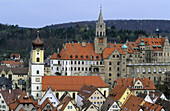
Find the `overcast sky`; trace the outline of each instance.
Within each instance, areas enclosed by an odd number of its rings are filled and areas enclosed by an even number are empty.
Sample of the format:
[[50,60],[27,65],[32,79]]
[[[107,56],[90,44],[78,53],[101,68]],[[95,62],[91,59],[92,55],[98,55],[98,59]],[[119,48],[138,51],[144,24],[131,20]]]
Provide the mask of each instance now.
[[63,23],[69,22],[84,21],[97,20],[99,13],[100,8],[100,4],[102,4],[103,16],[105,20],[112,19],[157,19],[170,20],[170,0],[0,0],[0,23],[14,25],[18,25],[24,27],[42,27],[47,25]]

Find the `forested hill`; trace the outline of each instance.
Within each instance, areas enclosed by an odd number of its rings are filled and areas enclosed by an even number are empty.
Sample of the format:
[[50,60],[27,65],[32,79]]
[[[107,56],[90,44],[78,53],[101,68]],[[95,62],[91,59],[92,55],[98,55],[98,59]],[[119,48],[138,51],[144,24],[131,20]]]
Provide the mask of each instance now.
[[[148,33],[154,33],[154,32],[157,27],[159,28],[161,32],[166,33],[170,33],[170,20],[105,20],[106,25],[109,27],[113,26],[113,24],[116,28],[117,29],[134,30],[143,30]],[[74,27],[78,24],[82,26],[92,25],[90,26],[94,27],[95,26],[95,22],[97,21],[84,21],[80,22],[76,22],[60,24],[53,25],[47,26],[47,28],[51,28],[54,29],[59,28]]]
[[[39,29],[40,33],[40,37],[44,42],[45,53],[45,57],[52,54],[57,51],[57,48],[61,48],[64,43],[73,41],[76,42],[86,41],[87,42],[93,42],[95,35],[95,21],[90,21],[92,22],[81,22],[69,23],[54,25],[48,26],[41,28],[37,29],[33,28],[22,28],[18,26],[0,24],[0,61],[6,59],[4,58],[9,58],[10,54],[13,53],[19,53],[25,61],[25,65],[28,65],[28,61],[30,57],[30,54],[32,41],[36,39],[37,32]],[[156,20],[158,21],[152,20],[154,21],[150,20],[149,21],[145,20],[139,20],[141,21],[135,20],[115,20],[117,21],[111,20],[107,20],[106,23],[107,27],[106,29],[106,33],[108,40],[109,44],[111,42],[126,43],[124,42],[128,39],[130,41],[135,41],[138,37],[139,34],[147,35],[147,36],[154,33],[155,29],[158,27],[160,30],[161,35],[166,35],[170,38],[170,21]]]

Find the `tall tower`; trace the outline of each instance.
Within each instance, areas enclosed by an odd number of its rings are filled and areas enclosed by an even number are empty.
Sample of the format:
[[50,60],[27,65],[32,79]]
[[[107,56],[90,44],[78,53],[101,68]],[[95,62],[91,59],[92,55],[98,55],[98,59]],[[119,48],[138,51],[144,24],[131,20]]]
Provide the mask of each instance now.
[[35,99],[41,99],[42,95],[42,78],[44,75],[44,50],[43,43],[44,45],[43,41],[40,40],[39,35],[37,32],[37,36],[36,41],[35,39],[32,43],[31,60],[31,63],[30,61],[31,65],[31,95],[33,95]]
[[98,53],[102,53],[102,52],[105,48],[107,45],[106,29],[106,28],[105,24],[103,20],[102,11],[101,6],[100,8],[100,12],[98,20],[96,23],[96,34],[94,42],[95,48],[95,52]]

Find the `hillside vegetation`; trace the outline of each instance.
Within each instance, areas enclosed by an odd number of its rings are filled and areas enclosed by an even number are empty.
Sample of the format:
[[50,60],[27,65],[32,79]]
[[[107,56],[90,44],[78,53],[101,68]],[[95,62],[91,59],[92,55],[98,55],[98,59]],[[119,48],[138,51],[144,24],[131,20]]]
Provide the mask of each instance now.
[[[30,55],[31,45],[32,41],[36,39],[38,29],[40,32],[40,37],[44,42],[45,53],[45,57],[52,54],[52,53],[57,51],[57,47],[61,49],[63,43],[75,41],[76,42],[80,41],[93,42],[93,41],[95,34],[95,21],[90,21],[92,22],[81,22],[71,23],[56,25],[47,26],[42,28],[37,29],[33,28],[22,28],[17,26],[11,25],[6,25],[0,24],[0,60],[2,60],[9,57],[11,53],[20,53],[23,59],[24,57],[25,61],[25,66],[27,66]],[[138,37],[139,34],[148,35],[152,34],[157,26],[159,27],[162,35],[167,35],[169,38],[170,28],[170,22],[168,21],[144,21],[132,20],[128,21],[118,20],[117,21],[109,20],[110,21],[106,21],[107,27],[107,33],[108,41],[113,43],[115,41],[120,43],[124,43],[127,39],[130,41],[135,41]]]

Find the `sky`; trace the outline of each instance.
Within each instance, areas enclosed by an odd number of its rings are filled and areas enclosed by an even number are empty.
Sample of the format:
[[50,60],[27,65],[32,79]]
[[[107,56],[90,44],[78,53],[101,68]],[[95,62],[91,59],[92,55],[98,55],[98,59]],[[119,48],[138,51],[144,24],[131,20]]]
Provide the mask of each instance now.
[[66,23],[71,22],[86,21],[97,20],[98,18],[99,13],[100,9],[100,5],[102,5],[102,9],[103,15],[104,20],[131,19],[147,19],[170,20],[170,0],[0,0],[0,23],[5,24],[14,25],[18,25],[21,27],[40,28],[48,25]]

